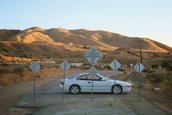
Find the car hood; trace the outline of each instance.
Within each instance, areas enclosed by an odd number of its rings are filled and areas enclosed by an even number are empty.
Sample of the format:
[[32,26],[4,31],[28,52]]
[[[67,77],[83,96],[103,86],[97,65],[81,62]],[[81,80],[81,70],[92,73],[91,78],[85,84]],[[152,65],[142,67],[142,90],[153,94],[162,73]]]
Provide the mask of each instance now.
[[[131,86],[131,84],[127,82],[119,80],[115,80],[116,84],[119,84],[123,86]],[[114,83],[114,80],[110,80],[110,81]]]

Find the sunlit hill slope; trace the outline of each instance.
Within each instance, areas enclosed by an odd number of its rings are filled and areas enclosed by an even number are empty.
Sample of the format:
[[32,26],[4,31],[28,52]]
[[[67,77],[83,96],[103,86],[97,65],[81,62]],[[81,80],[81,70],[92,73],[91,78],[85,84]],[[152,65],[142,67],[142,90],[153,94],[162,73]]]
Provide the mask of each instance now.
[[126,56],[130,57],[133,56],[133,58],[139,56],[137,53],[140,47],[140,42],[141,40],[141,45],[143,52],[147,52],[146,53],[145,57],[148,58],[152,56],[151,53],[155,53],[164,54],[172,52],[172,48],[153,40],[146,38],[129,37],[115,33],[98,30],[96,31],[84,30],[86,29],[69,30],[60,28],[56,28],[48,29],[47,30],[37,27],[33,27],[25,30],[9,30],[1,29],[0,32],[0,42],[1,62],[9,61],[9,57],[14,57],[21,58],[21,60],[37,58],[42,59],[53,57],[55,59],[60,59],[65,57],[78,58],[82,58],[85,51],[92,46],[95,46],[100,50],[106,54],[105,58],[112,57],[121,57]]

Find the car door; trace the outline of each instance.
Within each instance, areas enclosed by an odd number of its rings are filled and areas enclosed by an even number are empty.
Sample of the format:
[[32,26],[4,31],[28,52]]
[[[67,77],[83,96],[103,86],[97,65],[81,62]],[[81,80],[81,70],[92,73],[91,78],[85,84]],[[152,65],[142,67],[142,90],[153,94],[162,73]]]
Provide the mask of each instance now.
[[96,92],[110,92],[111,90],[111,84],[109,84],[109,81],[101,78],[99,75],[96,75],[93,79],[93,91]]
[[81,88],[81,92],[90,92],[91,90],[91,81],[89,80],[88,79],[89,74],[82,74],[84,75],[80,75],[77,79],[77,84],[79,84]]

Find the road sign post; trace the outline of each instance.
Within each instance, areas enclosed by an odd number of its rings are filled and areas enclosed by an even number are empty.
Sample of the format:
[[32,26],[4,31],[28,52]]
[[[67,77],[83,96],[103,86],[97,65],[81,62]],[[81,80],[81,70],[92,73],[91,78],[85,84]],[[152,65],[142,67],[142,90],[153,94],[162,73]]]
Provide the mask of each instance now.
[[64,61],[60,66],[60,67],[63,71],[64,72],[63,79],[63,83],[62,96],[62,103],[63,101],[64,96],[64,92],[65,80],[66,72],[69,68],[70,70],[71,65],[66,61]]
[[40,65],[38,63],[34,62],[32,62],[29,66],[29,67],[33,73],[34,83],[33,92],[34,102],[36,99],[36,92],[35,88],[36,84],[36,74],[40,69]]
[[95,77],[98,72],[96,68],[95,68],[93,64],[92,66],[89,71],[89,72],[92,77],[91,92],[91,101],[93,101],[93,77]]
[[94,67],[99,60],[103,57],[102,53],[99,51],[98,51],[96,47],[91,47],[84,55],[84,56],[92,66],[89,71],[90,74],[92,78],[91,94],[91,101],[93,101],[93,76],[94,78],[97,73],[97,71],[95,67]]
[[139,73],[138,84],[139,89],[138,87],[139,90],[138,91],[139,98],[139,101],[141,101],[141,92],[142,82],[141,73],[144,69],[145,68],[143,64],[142,63],[138,63],[134,65],[134,70]]
[[[121,65],[116,59],[110,63],[109,66],[115,71],[117,71],[121,66]],[[114,78],[114,88],[115,88],[116,84],[116,80]],[[115,101],[115,90],[114,92],[114,103]],[[114,90],[114,89],[113,89],[113,90]]]

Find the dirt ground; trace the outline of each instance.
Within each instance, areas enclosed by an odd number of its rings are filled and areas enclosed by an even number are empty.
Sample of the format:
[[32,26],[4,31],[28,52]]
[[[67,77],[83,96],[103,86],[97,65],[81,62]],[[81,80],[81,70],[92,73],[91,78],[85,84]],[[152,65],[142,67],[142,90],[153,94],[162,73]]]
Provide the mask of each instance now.
[[[17,83],[14,83],[10,81],[8,82],[9,77],[12,77],[9,75],[14,75],[12,81],[14,81],[13,79],[17,77],[17,75],[13,74],[7,75],[6,77],[8,78],[2,79],[6,81],[4,83],[10,84],[11,85],[5,86],[0,85],[0,115],[25,115],[33,111],[33,109],[31,108],[25,108],[27,109],[21,108],[17,108],[15,107],[16,103],[20,98],[28,93],[33,91],[33,75],[30,73],[25,74],[27,79],[20,81],[22,80],[17,79]],[[42,77],[38,78],[36,78],[36,88],[38,88],[57,78],[63,75],[63,71],[62,70],[52,69],[45,70],[47,71],[41,70],[38,75]],[[77,69],[70,69],[72,70],[68,71],[68,74],[73,73],[79,70]],[[2,77],[6,75],[4,74],[0,76]]]
[[[58,115],[86,115],[101,115],[107,114],[105,115],[117,114],[121,115],[125,114],[136,115],[150,115],[154,114],[159,115],[165,115],[172,114],[171,98],[166,98],[166,101],[162,100],[165,98],[162,96],[158,97],[155,93],[153,97],[151,92],[143,92],[142,95],[147,98],[142,98],[141,102],[138,101],[138,97],[137,92],[133,91],[131,94],[126,94],[116,95],[114,99],[113,94],[93,94],[93,102],[91,102],[89,93],[76,95],[73,95],[69,93],[65,93],[63,103],[61,97],[61,92],[59,86],[59,81],[60,83],[59,77],[48,77],[50,78],[37,79],[36,84],[37,89],[36,92],[36,100],[37,101],[33,102],[33,81],[25,82],[10,86],[2,87],[0,89],[0,111],[1,115],[27,115],[31,114],[36,115],[45,115],[49,114]],[[161,105],[161,101],[163,102]]]
[[[32,112],[32,109],[28,109],[24,110],[26,109],[17,108],[15,107],[16,103],[21,97],[29,92],[31,92],[33,89],[33,81],[27,81],[29,82],[25,82],[10,86],[8,86],[0,88],[0,111],[1,115],[24,115],[30,113],[28,112]],[[48,78],[50,79],[41,79],[36,81],[36,88],[37,88],[48,82],[52,80],[52,78]]]

